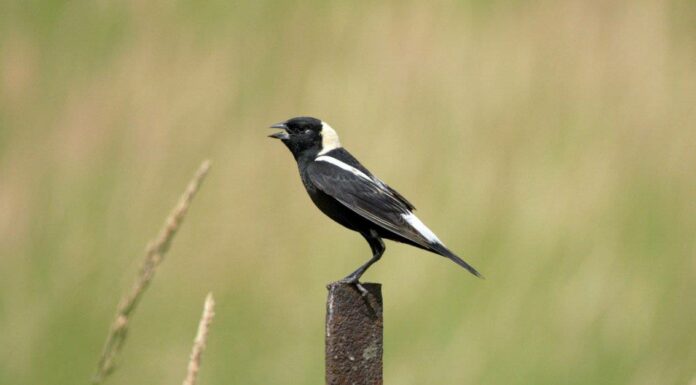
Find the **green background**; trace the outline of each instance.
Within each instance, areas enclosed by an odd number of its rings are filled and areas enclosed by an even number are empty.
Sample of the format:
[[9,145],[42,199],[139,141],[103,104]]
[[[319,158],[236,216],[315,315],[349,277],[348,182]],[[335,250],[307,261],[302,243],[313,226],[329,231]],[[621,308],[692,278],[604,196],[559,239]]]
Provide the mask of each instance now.
[[695,384],[696,371],[696,4],[692,1],[468,1],[452,2],[0,1],[0,384],[81,384],[90,379],[120,295],[131,285],[145,250],[201,160],[210,158],[214,166],[134,318],[118,367],[108,384],[170,384],[182,381],[205,293],[214,292],[218,311],[203,360],[200,384],[323,384],[323,341],[326,283],[344,276],[369,257],[369,246],[358,236],[331,222],[314,208],[302,187],[292,157],[282,145],[267,138],[269,125],[296,115],[314,115],[332,124],[351,153],[420,208],[418,215],[453,249],[488,277],[479,281],[444,258],[388,242],[386,255],[364,278],[382,283],[385,301],[385,378],[387,384]]

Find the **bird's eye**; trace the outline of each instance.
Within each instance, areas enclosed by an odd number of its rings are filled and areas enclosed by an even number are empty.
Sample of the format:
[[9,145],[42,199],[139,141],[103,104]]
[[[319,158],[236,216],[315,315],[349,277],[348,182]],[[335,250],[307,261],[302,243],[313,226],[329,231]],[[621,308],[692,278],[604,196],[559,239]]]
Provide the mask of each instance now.
[[306,129],[304,132],[306,134],[308,134],[312,131],[310,129]]

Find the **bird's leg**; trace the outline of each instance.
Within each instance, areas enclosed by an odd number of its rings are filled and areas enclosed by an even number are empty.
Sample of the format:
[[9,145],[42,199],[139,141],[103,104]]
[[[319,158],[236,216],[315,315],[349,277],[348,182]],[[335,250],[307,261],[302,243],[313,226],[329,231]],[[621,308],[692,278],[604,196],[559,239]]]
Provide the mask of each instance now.
[[380,259],[385,250],[385,245],[374,230],[370,230],[369,232],[361,233],[365,238],[369,244],[373,253],[372,258],[362,265],[352,273],[341,280],[339,282],[354,284],[364,297],[368,294],[367,290],[360,284],[359,279],[369,267]]

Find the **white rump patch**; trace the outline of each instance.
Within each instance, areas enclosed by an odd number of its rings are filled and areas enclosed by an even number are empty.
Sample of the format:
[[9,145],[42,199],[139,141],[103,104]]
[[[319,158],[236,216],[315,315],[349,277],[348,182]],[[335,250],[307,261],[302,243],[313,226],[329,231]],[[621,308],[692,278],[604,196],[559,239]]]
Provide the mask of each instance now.
[[315,161],[321,161],[330,163],[340,168],[350,172],[357,176],[361,177],[372,182],[374,182],[370,177],[358,169],[343,162],[335,158],[329,156],[320,156],[315,159]]
[[341,147],[340,141],[336,132],[331,126],[326,123],[322,121],[322,128],[321,132],[322,140],[322,149],[319,153],[320,156],[330,151]]
[[408,213],[406,214],[402,214],[402,217],[414,228],[429,241],[434,243],[438,243],[443,244],[434,233],[417,217],[412,213]]

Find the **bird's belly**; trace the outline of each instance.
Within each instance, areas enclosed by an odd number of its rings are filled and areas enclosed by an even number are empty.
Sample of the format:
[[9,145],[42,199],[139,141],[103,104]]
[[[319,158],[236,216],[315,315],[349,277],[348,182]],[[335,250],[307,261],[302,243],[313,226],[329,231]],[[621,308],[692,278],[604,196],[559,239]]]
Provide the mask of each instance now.
[[370,222],[348,208],[332,197],[318,190],[309,193],[314,204],[326,215],[343,226],[356,231],[365,231],[374,225]]

